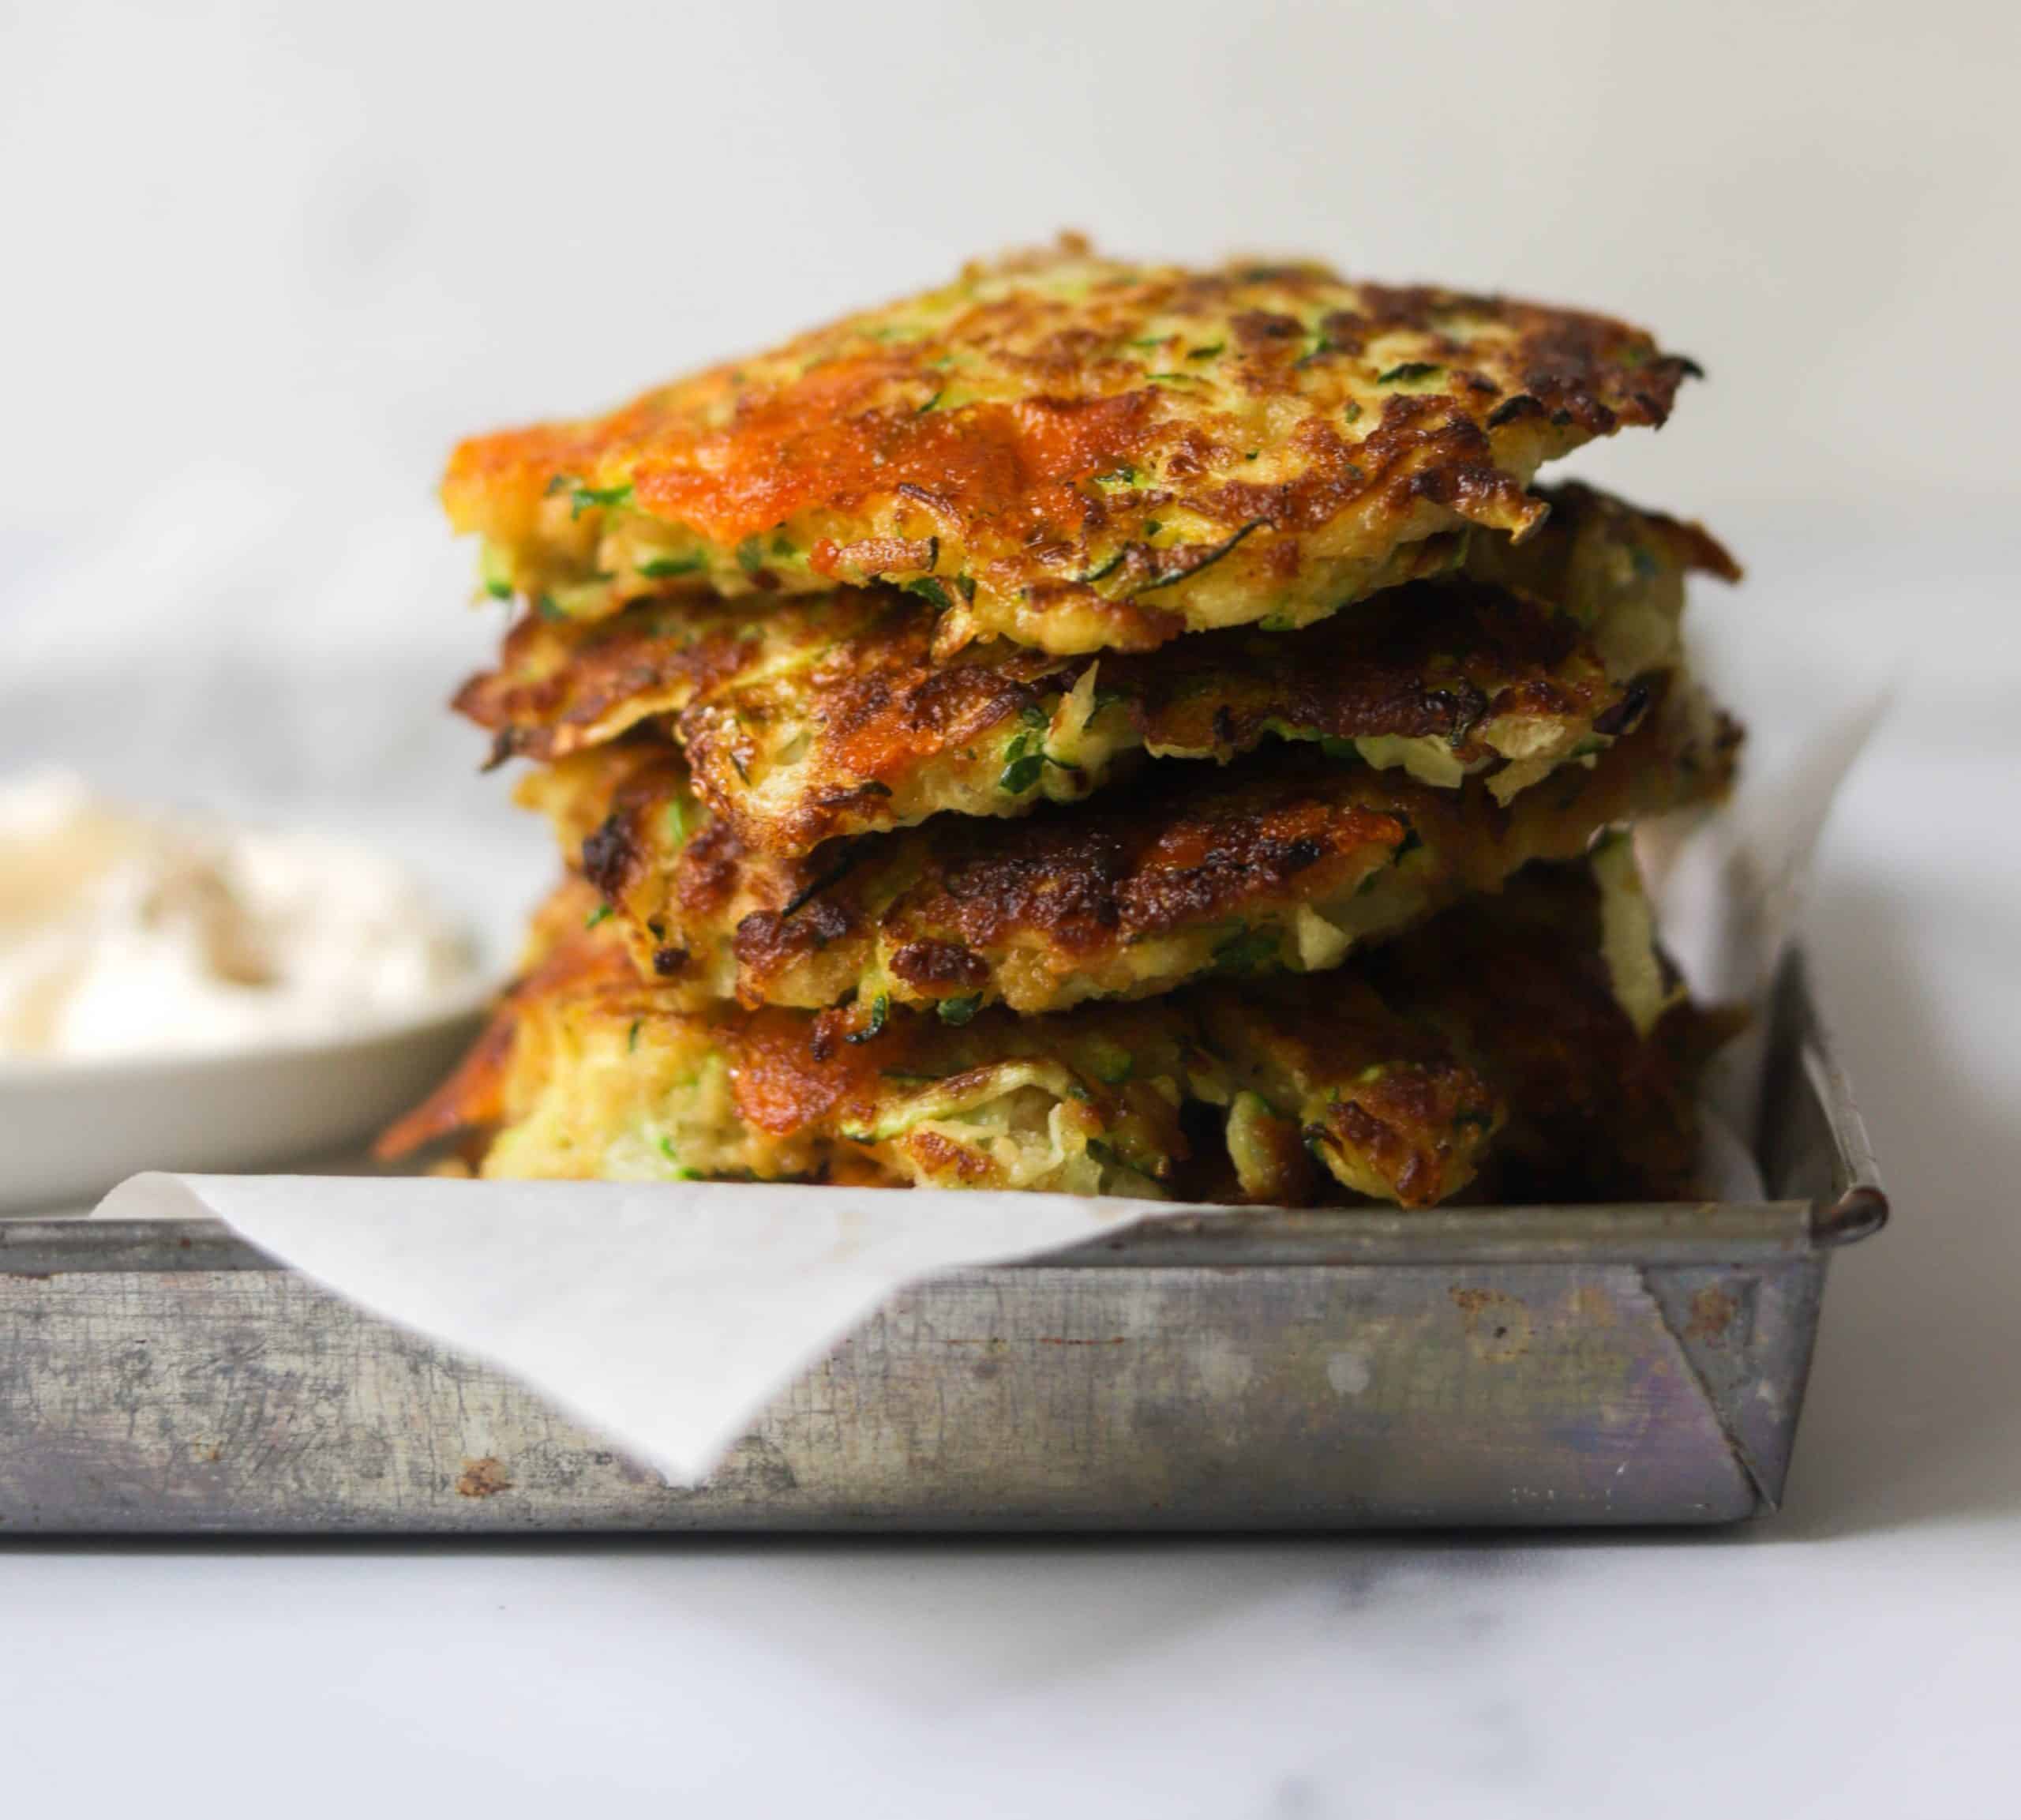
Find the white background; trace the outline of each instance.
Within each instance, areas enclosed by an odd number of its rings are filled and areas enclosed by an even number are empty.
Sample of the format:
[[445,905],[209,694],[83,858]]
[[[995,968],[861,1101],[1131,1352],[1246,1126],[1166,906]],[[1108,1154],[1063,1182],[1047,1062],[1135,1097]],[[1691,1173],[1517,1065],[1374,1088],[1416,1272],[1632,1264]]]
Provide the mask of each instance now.
[[1075,225],[1133,254],[1309,250],[1358,272],[1524,291],[1636,317],[1709,368],[1662,436],[1626,438],[1580,463],[1633,497],[1708,517],[1750,565],[1749,584],[1693,610],[1708,661],[1772,750],[1783,711],[1892,678],[1895,715],[1850,784],[1821,855],[1810,939],[1899,1208],[1894,1229],[1838,1266],[1788,1511],[1728,1540],[838,1546],[681,1544],[501,1550],[164,1548],[0,1552],[0,1784],[6,1810],[340,1813],[444,1803],[531,1814],[583,1795],[688,1792],[696,1813],[907,1810],[1251,1814],[2007,1811],[2013,1778],[1995,1736],[2021,1668],[2021,1368],[2015,1345],[2021,1001],[2014,330],[2018,30],[2005,6],[1696,5],[794,6],[36,7],[0,0],[0,766],[58,757],[155,796],[373,820],[471,907],[507,925],[547,864],[437,704],[493,633],[429,499],[448,444],[474,428],[602,404],[686,366],[945,275],[966,256]]
[[[0,530],[19,554],[0,594],[9,651],[96,656],[95,640],[411,655],[478,649],[482,633],[453,610],[468,569],[426,516],[438,466],[455,437],[511,420],[598,408],[686,366],[949,276],[965,257],[1074,227],[1129,254],[1205,258],[1235,249],[1314,252],[1360,273],[1499,287],[1611,310],[1651,325],[1712,373],[1663,434],[1607,448],[1587,463],[1629,490],[1733,526],[1795,503],[1832,502],[1890,531],[1963,529],[2009,496],[2015,378],[2009,262],[2021,158],[2012,117],[2021,24],[1997,5],[1445,3],[1389,6],[1040,0],[1012,6],[646,5],[37,6],[9,0],[0,63],[0,205],[7,274],[0,349]],[[174,614],[134,577],[197,541],[267,531],[279,546]],[[42,563],[118,547],[90,614],[47,611]],[[439,566],[384,570],[408,530]]]

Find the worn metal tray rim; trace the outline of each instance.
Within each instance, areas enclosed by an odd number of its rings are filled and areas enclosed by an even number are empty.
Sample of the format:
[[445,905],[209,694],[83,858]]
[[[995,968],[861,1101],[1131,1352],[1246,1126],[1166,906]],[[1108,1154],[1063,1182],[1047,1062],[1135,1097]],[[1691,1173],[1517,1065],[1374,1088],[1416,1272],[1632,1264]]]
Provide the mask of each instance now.
[[[1100,1240],[987,1269],[1388,1265],[1467,1263],[1711,1263],[1799,1258],[1869,1236],[1885,1221],[1886,1202],[1876,1188],[1858,1184],[1832,1202],[1693,1203],[1449,1208],[1403,1214],[1378,1207],[1311,1210],[1204,1207],[1167,1213]],[[217,1219],[95,1221],[55,1218],[0,1223],[0,1274],[38,1277],[81,1271],[235,1270],[287,1268]]]

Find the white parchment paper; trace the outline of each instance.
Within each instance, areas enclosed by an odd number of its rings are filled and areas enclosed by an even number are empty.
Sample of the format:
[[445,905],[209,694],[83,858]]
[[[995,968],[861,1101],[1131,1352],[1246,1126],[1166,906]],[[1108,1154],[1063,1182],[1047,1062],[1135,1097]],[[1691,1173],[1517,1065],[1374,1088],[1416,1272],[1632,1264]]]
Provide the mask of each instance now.
[[[412,1178],[141,1175],[120,1185],[96,1210],[107,1218],[219,1218],[265,1251],[372,1312],[508,1372],[674,1481],[706,1477],[771,1397],[905,1285],[955,1269],[1032,1257],[1189,1208],[1117,1199],[702,1184],[489,1183]],[[1835,790],[1877,719],[1880,705],[1869,701],[1821,725],[1789,764],[1748,780],[1730,809],[1678,837],[1659,827],[1642,844],[1666,940],[1701,997],[1759,1001],[1794,924],[1810,853]],[[1749,1152],[1761,1054],[1758,1031],[1723,1060],[1708,1110],[1707,1169],[1715,1191],[1733,1199],[1760,1192]]]
[[1114,1198],[710,1184],[495,1183],[412,1178],[148,1175],[132,1177],[101,1201],[96,1218],[220,1218],[256,1246],[375,1313],[502,1368],[598,1429],[672,1480],[705,1477],[771,1395],[906,1284],[956,1268],[1035,1256],[1183,1208]]

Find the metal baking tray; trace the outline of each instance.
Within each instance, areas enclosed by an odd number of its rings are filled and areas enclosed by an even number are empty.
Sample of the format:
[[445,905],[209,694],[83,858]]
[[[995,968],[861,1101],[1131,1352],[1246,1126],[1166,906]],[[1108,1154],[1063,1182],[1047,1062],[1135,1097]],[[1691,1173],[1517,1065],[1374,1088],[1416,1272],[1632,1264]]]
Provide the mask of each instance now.
[[1220,1214],[1161,1221],[1035,1264],[966,1270],[902,1293],[775,1398],[718,1472],[699,1486],[670,1485],[504,1375],[358,1311],[265,1258],[215,1222],[0,1221],[0,1533],[1237,1529],[1730,1522],[1775,1507],[1787,1473],[1831,1251],[1881,1226],[1888,1210],[1850,1092],[1818,1025],[1803,967],[1792,956],[1772,1000],[1763,1118],[1764,1203]]

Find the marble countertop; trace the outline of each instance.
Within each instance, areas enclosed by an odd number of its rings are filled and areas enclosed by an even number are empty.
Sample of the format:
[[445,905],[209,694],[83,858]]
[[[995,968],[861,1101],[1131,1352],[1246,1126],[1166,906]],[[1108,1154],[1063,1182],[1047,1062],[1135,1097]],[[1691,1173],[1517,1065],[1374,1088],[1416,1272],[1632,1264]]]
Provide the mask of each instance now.
[[[1707,632],[1769,739],[1779,690],[1843,688],[1850,664],[1898,672],[1895,712],[1850,783],[1821,851],[1807,940],[1896,1205],[1889,1231],[1836,1261],[1786,1510],[1736,1533],[1529,1538],[850,1542],[687,1540],[491,1545],[0,1545],[0,1773],[10,1811],[227,1811],[255,1801],[301,1815],[452,1807],[504,1814],[679,1792],[703,1814],[971,1811],[1070,1816],[1917,1813],[2012,1801],[2005,1734],[2021,1657],[2020,1220],[2005,1197],[2021,1174],[2021,823],[2012,803],[2021,755],[2008,704],[2021,677],[2011,629],[2012,547],[1943,570],[1907,547],[1822,569],[1795,540],[1757,552],[1747,613],[1722,606]],[[500,849],[474,838],[438,861],[471,884]],[[420,735],[384,743],[384,765],[437,762]],[[74,720],[77,696],[50,696],[39,743]],[[1919,629],[1941,619],[1937,660],[1900,661]],[[1789,614],[1779,645],[1762,629],[1768,600]]]

